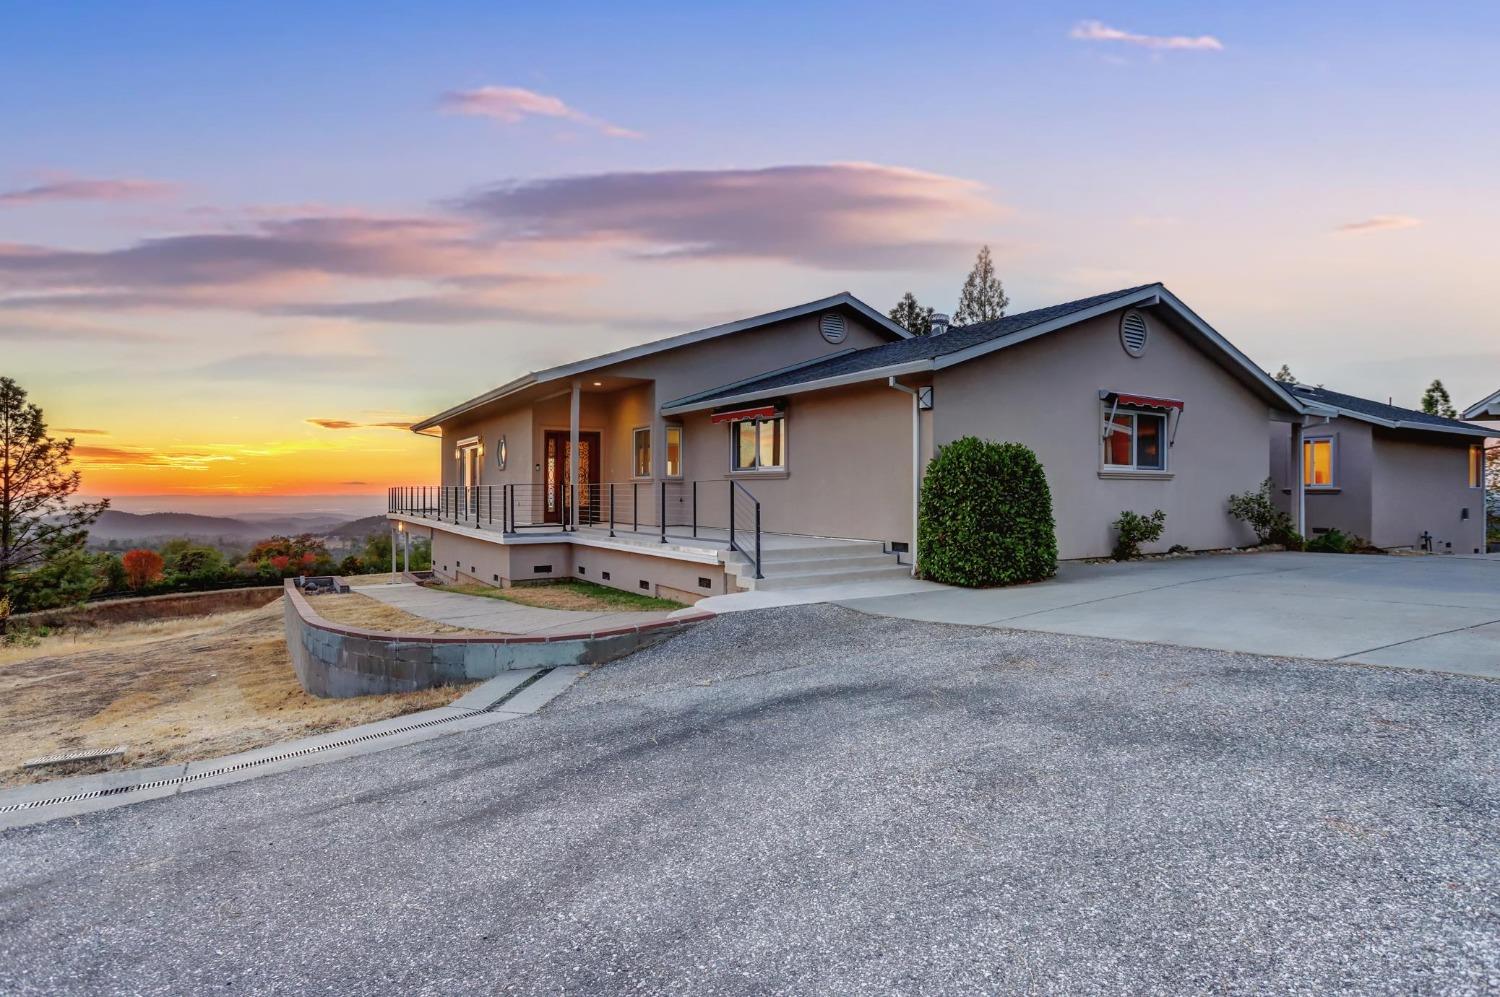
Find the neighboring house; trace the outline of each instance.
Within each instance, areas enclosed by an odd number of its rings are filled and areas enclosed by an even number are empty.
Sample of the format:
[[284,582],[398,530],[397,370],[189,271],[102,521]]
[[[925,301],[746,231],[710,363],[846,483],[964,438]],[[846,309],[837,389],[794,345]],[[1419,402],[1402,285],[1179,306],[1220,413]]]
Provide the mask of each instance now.
[[1167,512],[1161,547],[1220,548],[1253,542],[1251,531],[1225,514],[1229,494],[1254,490],[1267,475],[1266,420],[1300,428],[1306,408],[1160,284],[1150,284],[963,327],[947,328],[940,315],[932,336],[915,338],[848,293],[527,375],[420,422],[414,430],[442,434],[441,485],[391,490],[391,519],[432,532],[434,569],[442,576],[494,583],[568,575],[684,598],[757,586],[898,575],[910,570],[918,477],[936,448],[964,435],[1023,443],[1037,452],[1047,471],[1062,558],[1107,556],[1115,541],[1110,525],[1123,510]]
[[[1421,549],[1453,553],[1478,553],[1484,549],[1483,443],[1488,431],[1482,427],[1300,383],[1292,389],[1309,413],[1300,442],[1309,537],[1333,528],[1361,538],[1378,547]],[[1290,435],[1282,427],[1272,427],[1272,482],[1289,497],[1295,485],[1297,458]]]
[[1500,390],[1481,400],[1462,412],[1461,418],[1465,420],[1493,421],[1500,422]]

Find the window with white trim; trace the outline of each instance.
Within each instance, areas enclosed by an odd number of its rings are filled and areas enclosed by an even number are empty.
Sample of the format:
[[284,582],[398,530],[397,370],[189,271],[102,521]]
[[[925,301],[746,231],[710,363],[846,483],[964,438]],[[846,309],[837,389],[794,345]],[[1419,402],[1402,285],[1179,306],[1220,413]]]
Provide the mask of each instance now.
[[1325,438],[1308,438],[1303,440],[1303,485],[1308,488],[1331,488],[1336,487],[1334,466],[1335,442],[1332,437]]
[[1167,426],[1167,415],[1161,412],[1116,409],[1112,415],[1105,413],[1103,449],[1103,466],[1109,470],[1142,471],[1165,471],[1167,464],[1166,456],[1168,447]]
[[651,446],[650,431],[649,426],[633,430],[633,475],[638,478],[648,478],[652,476]]
[[777,415],[772,417],[759,417],[730,423],[731,467],[734,471],[785,470],[786,431],[784,415]]

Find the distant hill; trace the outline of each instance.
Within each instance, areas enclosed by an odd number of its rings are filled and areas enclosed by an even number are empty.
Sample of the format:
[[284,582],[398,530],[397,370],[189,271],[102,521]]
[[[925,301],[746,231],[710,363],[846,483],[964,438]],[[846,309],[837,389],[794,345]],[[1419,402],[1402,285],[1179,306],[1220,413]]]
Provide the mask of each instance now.
[[389,532],[390,526],[385,515],[373,515],[349,522],[330,531],[325,535],[329,537],[363,541],[372,534]]
[[252,523],[237,519],[181,513],[134,514],[107,509],[89,529],[91,541],[132,540],[181,537],[197,539],[227,539],[243,541],[255,541],[277,531],[268,523]]

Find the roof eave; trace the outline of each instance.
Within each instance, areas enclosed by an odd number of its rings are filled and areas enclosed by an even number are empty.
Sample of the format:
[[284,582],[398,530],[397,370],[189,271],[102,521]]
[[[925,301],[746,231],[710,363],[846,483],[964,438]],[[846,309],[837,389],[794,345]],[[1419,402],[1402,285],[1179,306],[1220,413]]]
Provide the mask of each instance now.
[[927,357],[917,360],[804,382],[743,392],[731,395],[686,402],[682,404],[663,406],[662,415],[684,414],[777,396],[810,392],[912,373],[933,370],[933,361]]
[[415,433],[422,434],[424,430],[436,427],[442,423],[504,398],[538,382],[537,375],[527,374],[481,395],[477,396],[412,425],[409,429]]
[[1487,416],[1500,418],[1500,390],[1497,391],[1464,410],[1461,415],[1464,420],[1477,419]]

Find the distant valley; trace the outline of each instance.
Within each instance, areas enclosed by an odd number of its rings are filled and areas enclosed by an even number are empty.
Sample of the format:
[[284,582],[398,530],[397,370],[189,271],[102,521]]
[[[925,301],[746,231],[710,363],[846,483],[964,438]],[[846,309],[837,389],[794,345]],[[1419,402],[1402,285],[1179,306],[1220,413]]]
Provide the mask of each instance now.
[[187,538],[221,547],[234,546],[245,547],[273,535],[292,535],[307,533],[349,545],[361,543],[369,534],[385,530],[385,516],[377,515],[352,520],[336,513],[283,515],[254,513],[231,517],[172,512],[133,513],[109,509],[89,528],[89,546],[97,549],[131,543],[155,543],[174,538]]

